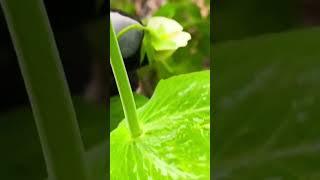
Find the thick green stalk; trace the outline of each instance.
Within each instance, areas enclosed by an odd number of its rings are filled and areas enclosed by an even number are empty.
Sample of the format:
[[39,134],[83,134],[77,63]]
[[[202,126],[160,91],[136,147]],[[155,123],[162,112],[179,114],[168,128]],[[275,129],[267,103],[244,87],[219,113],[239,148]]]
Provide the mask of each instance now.
[[18,58],[20,67],[32,107],[47,167],[49,178],[55,180],[89,180],[84,154],[84,149],[79,130],[70,94],[66,83],[58,53],[44,5],[42,0],[0,0]]
[[127,120],[128,124],[132,137],[136,137],[140,135],[142,131],[139,124],[137,116],[136,107],[128,76],[125,67],[123,60],[115,31],[111,22],[110,23],[110,59],[112,68],[117,85],[121,100],[125,116]]

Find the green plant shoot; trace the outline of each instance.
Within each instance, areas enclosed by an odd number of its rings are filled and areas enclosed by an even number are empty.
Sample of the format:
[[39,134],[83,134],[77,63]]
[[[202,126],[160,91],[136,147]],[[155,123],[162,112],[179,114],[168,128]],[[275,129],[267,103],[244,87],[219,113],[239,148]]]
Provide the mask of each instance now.
[[117,85],[119,92],[123,108],[125,116],[127,120],[129,128],[131,132],[132,137],[136,137],[140,135],[142,130],[141,129],[137,118],[136,107],[131,89],[131,88],[127,74],[121,54],[120,48],[118,44],[117,37],[113,27],[112,23],[110,23],[110,60],[112,68]]

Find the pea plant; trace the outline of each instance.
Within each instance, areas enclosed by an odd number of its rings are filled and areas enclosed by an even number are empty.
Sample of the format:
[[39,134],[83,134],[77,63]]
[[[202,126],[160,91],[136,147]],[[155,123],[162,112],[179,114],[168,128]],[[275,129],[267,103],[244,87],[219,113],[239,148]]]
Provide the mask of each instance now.
[[145,34],[141,54],[146,53],[150,64],[157,62],[165,63],[165,60],[173,54],[178,48],[186,46],[191,37],[187,32],[183,32],[182,26],[176,21],[162,17],[152,17],[143,25],[132,25],[124,29],[116,35],[112,22],[110,25],[110,60],[113,72],[117,85],[125,117],[123,121],[111,132],[110,139],[110,179],[210,179],[210,75],[209,70],[174,76],[159,82],[150,100],[137,110],[130,85],[118,42],[118,38],[127,32],[134,29],[142,30]]

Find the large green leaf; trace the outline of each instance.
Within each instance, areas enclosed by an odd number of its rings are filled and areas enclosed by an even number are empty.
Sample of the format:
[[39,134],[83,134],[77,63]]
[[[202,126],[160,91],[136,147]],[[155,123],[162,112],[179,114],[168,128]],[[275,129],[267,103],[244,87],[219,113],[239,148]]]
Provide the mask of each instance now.
[[320,179],[320,120],[320,105],[320,28],[316,28],[308,30],[301,30],[292,32],[266,35],[257,38],[240,41],[233,41],[222,44],[217,44],[214,48],[215,108],[216,112],[215,116],[217,120],[214,125],[213,156],[214,162],[213,177],[217,180],[279,179],[288,180],[304,179],[315,180]]
[[153,96],[148,103],[138,110],[138,116],[143,128],[143,134],[135,139],[131,138],[130,133],[127,127],[126,121],[121,122],[119,126],[111,134],[111,142],[110,146],[111,150],[111,179],[115,180],[120,179],[209,179],[210,158],[210,84],[209,71],[205,71],[177,76],[159,82]]

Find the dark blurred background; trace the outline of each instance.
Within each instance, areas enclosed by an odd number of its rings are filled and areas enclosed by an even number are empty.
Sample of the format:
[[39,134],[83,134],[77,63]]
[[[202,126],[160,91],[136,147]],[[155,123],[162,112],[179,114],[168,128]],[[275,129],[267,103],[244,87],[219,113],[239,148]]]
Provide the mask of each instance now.
[[212,24],[212,30],[215,42],[221,41],[241,39],[243,38],[255,36],[267,33],[286,31],[292,29],[315,26],[320,24],[320,1],[316,0],[284,0],[280,1],[272,0],[268,1],[248,0],[240,1],[232,0],[224,1],[218,0],[213,3],[214,14]]
[[[95,1],[85,1],[87,0],[78,1],[68,0],[70,1],[61,2],[46,0],[45,3],[49,18],[53,29],[60,54],[71,91],[75,94],[80,95],[84,94],[88,89],[93,78],[94,71],[97,71],[95,64],[102,61],[107,56],[105,48],[107,43],[105,42],[107,35],[102,31],[106,29],[106,22],[102,23],[106,18],[106,11],[103,10],[103,2]],[[16,106],[27,104],[27,97],[15,54],[5,20],[1,11],[0,14],[0,59],[0,80],[2,83],[0,93],[1,100],[0,103],[0,111],[4,111]]]
[[[95,153],[99,149],[101,156],[100,161],[105,162],[106,157],[105,145],[100,145],[106,139],[107,131],[106,89],[107,85],[106,68],[108,57],[107,50],[108,46],[107,33],[107,1],[99,0],[70,0],[64,1],[44,0],[45,5],[54,34],[70,90],[72,94],[84,143],[90,155],[90,149],[94,148]],[[21,73],[20,72],[17,59],[6,24],[3,13],[0,7],[0,179],[6,180],[25,179],[36,180],[45,179],[47,175],[39,140]],[[54,96],[54,89],[51,94]]]
[[212,150],[212,178],[218,180],[315,180],[320,179],[320,112],[320,12],[320,1],[314,0],[284,0],[280,1],[274,0],[265,1],[255,0],[245,0],[241,1],[233,0],[224,1],[218,0],[213,2],[213,16],[211,24],[213,41],[212,49],[213,55],[212,71],[213,75],[214,106]]

